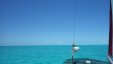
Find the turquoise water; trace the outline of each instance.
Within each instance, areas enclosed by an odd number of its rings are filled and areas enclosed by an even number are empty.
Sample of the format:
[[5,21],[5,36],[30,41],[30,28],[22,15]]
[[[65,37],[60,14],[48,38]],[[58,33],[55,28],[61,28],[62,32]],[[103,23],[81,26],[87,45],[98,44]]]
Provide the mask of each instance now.
[[[48,46],[0,46],[0,64],[63,64],[65,60],[71,58],[72,51],[71,50],[71,46],[67,45],[53,45],[55,46],[50,45]],[[106,57],[107,53],[107,45],[81,45],[80,48],[80,50],[75,53],[75,57],[78,58],[90,58],[100,60],[107,61]]]

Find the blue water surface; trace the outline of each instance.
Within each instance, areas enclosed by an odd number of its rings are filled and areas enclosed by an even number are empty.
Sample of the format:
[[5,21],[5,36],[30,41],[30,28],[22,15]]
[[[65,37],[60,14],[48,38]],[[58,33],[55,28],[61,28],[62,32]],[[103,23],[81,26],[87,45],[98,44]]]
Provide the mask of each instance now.
[[[44,46],[0,46],[0,64],[63,64],[65,60],[71,58],[72,53],[71,46],[72,45],[46,45]],[[108,48],[107,45],[80,45],[80,50],[75,53],[75,58],[89,58],[105,61],[107,61],[106,57]]]

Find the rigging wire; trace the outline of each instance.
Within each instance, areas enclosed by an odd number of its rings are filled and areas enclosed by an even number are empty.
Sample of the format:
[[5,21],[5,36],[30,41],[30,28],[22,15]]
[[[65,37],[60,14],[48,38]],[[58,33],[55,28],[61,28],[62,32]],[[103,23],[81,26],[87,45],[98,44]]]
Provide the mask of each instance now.
[[74,28],[73,37],[73,45],[75,45],[75,23],[76,19],[77,9],[76,10],[77,6],[77,0],[75,0],[75,10],[73,20],[73,28],[74,26],[73,30]]
[[75,21],[73,21],[74,25],[74,29],[73,36],[73,45],[75,45]]

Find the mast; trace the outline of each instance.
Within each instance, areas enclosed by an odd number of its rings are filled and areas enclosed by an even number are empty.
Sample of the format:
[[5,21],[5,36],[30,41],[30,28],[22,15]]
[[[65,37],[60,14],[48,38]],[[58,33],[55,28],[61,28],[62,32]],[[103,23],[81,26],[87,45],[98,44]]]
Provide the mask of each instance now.
[[112,28],[113,30],[112,21],[113,23],[112,18],[112,1],[110,0],[110,15],[109,13],[110,17],[110,21],[109,19],[110,23],[109,34],[109,49],[108,47],[109,51],[108,49],[108,55],[112,57],[113,57],[113,42],[112,41],[113,37]]
[[78,49],[79,51],[79,46],[78,48],[75,44],[75,21],[74,24],[74,31],[73,38],[72,51],[72,64],[76,63],[74,61],[74,54]]

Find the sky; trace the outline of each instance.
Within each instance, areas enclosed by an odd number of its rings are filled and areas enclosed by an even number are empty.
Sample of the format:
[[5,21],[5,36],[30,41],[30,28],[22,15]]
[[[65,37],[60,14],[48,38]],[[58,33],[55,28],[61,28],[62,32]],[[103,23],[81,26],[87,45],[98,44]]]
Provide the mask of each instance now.
[[71,45],[73,41],[74,24],[75,22],[75,41],[76,45],[104,45],[108,44],[109,28],[109,0],[0,0],[0,46],[9,45]]

